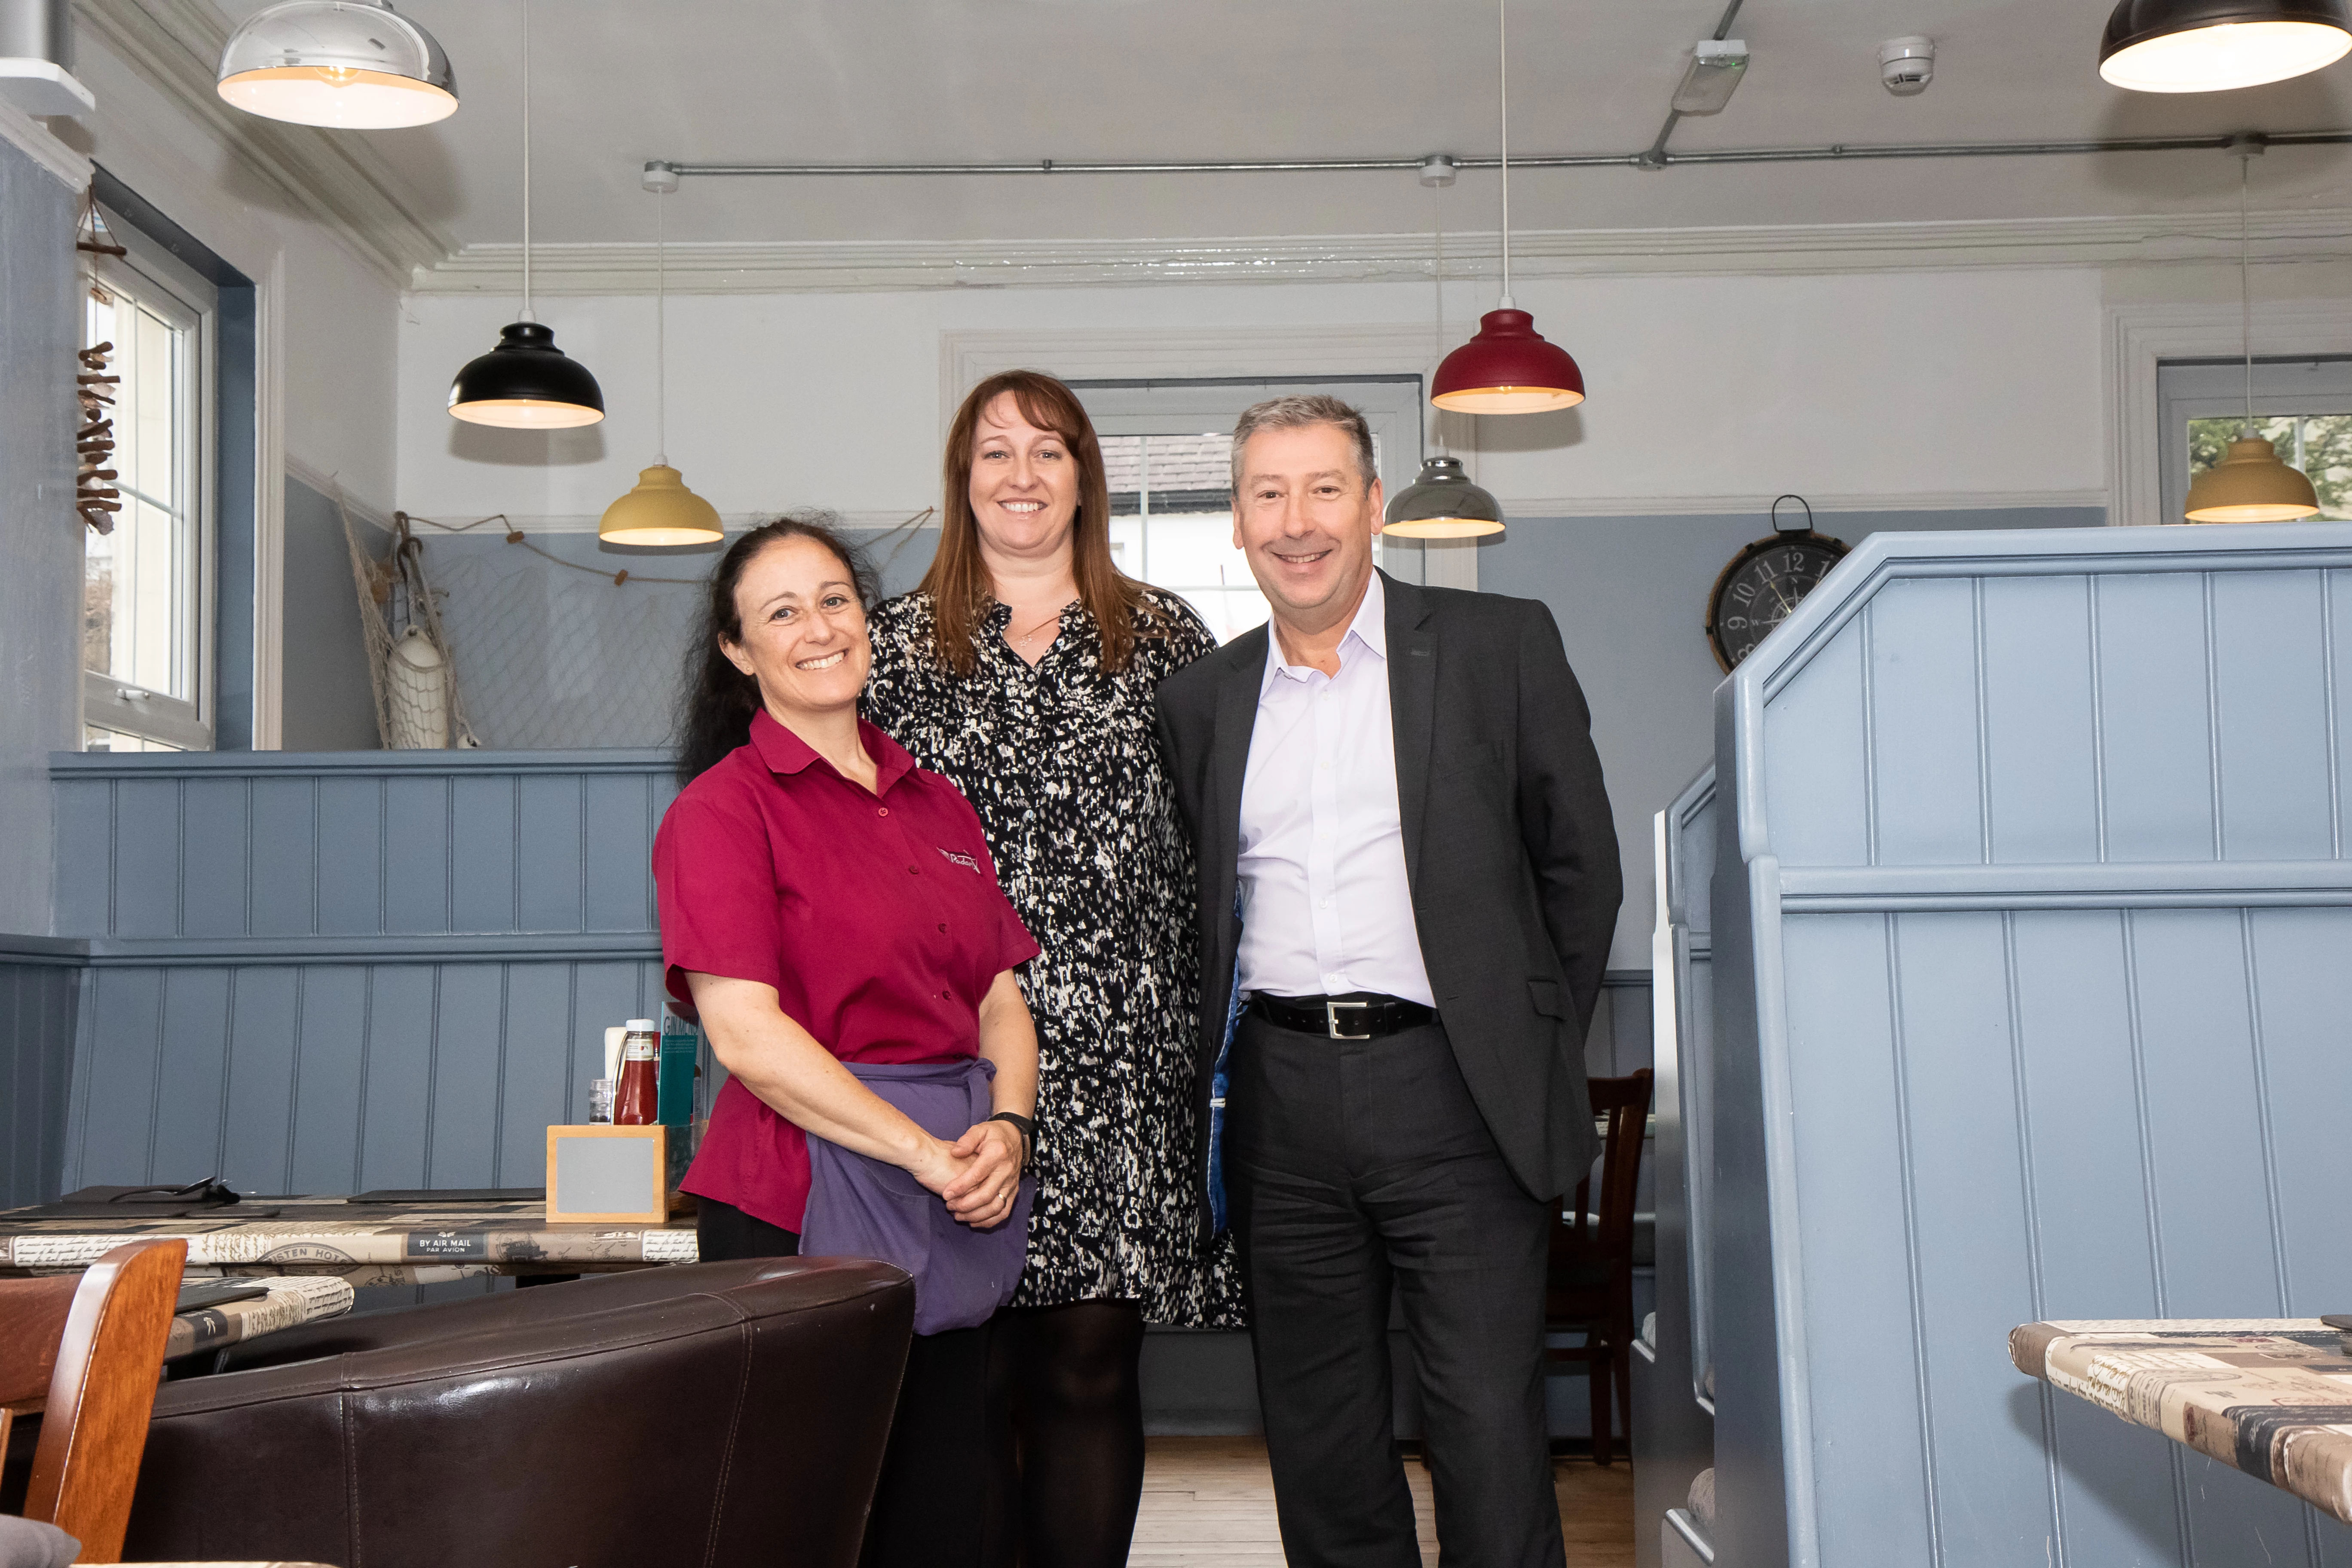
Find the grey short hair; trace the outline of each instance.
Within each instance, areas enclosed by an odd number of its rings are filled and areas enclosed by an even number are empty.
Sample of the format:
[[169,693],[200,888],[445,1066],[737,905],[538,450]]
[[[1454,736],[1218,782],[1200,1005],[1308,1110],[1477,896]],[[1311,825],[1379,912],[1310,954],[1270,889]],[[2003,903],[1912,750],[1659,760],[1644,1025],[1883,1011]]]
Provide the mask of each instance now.
[[1328,425],[1338,426],[1350,437],[1360,474],[1368,489],[1378,478],[1374,443],[1367,420],[1359,409],[1335,397],[1323,395],[1292,395],[1263,401],[1244,411],[1233,433],[1232,481],[1237,498],[1243,483],[1244,451],[1250,437],[1260,431]]

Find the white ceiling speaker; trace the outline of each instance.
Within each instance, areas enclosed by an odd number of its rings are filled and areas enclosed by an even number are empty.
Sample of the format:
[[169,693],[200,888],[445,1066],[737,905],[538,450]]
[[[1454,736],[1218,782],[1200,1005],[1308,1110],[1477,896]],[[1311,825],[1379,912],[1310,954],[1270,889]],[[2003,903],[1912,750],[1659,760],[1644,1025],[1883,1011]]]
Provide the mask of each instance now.
[[1911,97],[1923,93],[1933,79],[1935,46],[1931,39],[1916,35],[1885,40],[1879,47],[1882,83],[1889,93],[1897,97]]
[[400,128],[435,122],[455,112],[459,104],[449,58],[429,32],[394,13],[383,0],[287,0],[257,12],[237,27],[224,47],[217,73],[217,90],[225,101],[256,115],[305,125],[361,130]]

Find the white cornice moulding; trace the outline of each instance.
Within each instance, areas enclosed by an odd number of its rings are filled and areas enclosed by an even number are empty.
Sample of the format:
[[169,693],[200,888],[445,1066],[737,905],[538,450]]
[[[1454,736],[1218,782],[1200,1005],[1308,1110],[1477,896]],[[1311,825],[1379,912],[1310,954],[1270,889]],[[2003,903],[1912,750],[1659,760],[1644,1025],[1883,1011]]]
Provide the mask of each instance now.
[[78,193],[89,185],[93,172],[90,159],[69,147],[33,117],[8,103],[0,100],[0,139],[17,148],[56,178]]
[[[858,532],[887,531],[904,528],[911,531],[934,531],[938,526],[936,512],[913,521],[926,508],[911,507],[901,510],[839,510],[822,507],[795,505],[757,511],[720,513],[721,528],[731,536],[771,521],[786,513],[828,512],[843,530]],[[508,524],[530,536],[595,534],[603,514],[507,514]],[[428,542],[462,537],[497,540],[504,536],[498,529],[479,527],[463,534],[424,523],[414,531],[417,537]],[[656,563],[667,559],[697,560],[701,556],[615,555],[609,558],[615,572],[635,561]],[[351,510],[389,531],[394,526],[389,515],[362,513],[355,504]],[[481,513],[462,513],[466,522]]]
[[[2179,520],[2162,518],[2158,365],[2168,359],[2238,358],[2245,352],[2240,307],[2219,304],[2147,303],[2110,306],[2105,321],[2108,481],[2115,501],[2110,521],[2118,525],[2151,525]],[[2310,356],[2352,354],[2352,301],[2286,301],[2255,304],[2251,312],[2252,351],[2255,356]]]
[[[1002,241],[777,241],[669,244],[667,285],[675,293],[735,294],[1232,282],[1426,280],[1435,267],[1433,235],[1381,235]],[[2235,213],[1846,225],[1804,225],[1522,232],[1513,234],[1514,273],[1529,279],[1628,275],[1793,275],[1874,271],[2210,263],[2237,254]],[[537,244],[533,250],[534,291],[545,295],[629,295],[654,291],[654,246],[632,243]],[[2253,215],[2256,259],[2272,262],[2352,259],[2352,208]],[[416,269],[411,287],[419,294],[516,293],[520,287],[519,245],[476,244]],[[1498,236],[1470,233],[1446,237],[1447,275],[1469,280],[1498,272]]]
[[[2107,493],[2097,489],[2041,491],[1807,492],[1805,497],[1819,518],[1852,513],[2107,508]],[[1628,517],[1753,517],[1761,521],[1768,514],[1773,496],[1760,492],[1746,495],[1667,496],[1647,497],[1498,498],[1506,516],[1512,525],[1546,520]]]
[[398,175],[362,140],[268,120],[232,109],[217,96],[215,67],[231,26],[209,0],[74,0],[75,23],[121,58],[125,65],[223,141],[234,153],[348,243],[395,283],[404,283],[415,269],[448,257],[454,243],[417,212]]

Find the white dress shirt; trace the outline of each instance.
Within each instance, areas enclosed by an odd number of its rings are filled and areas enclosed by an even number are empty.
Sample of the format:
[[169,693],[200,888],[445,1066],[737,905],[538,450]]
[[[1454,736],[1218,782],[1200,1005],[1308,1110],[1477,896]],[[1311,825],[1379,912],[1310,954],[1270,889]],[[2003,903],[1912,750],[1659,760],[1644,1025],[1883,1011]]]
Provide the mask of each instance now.
[[1238,877],[1243,906],[1237,976],[1241,991],[1292,997],[1373,992],[1434,1005],[1418,940],[1402,841],[1385,635],[1383,584],[1376,572],[1338,651],[1339,674],[1284,663],[1278,631],[1268,626],[1268,657],[1247,762],[1241,805]]

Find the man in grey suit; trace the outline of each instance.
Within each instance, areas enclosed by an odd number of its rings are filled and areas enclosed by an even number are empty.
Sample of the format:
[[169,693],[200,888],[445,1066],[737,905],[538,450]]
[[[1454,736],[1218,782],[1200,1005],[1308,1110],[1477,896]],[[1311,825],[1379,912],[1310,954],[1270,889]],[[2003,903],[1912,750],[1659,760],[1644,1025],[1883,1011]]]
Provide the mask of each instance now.
[[1372,568],[1383,500],[1366,421],[1338,399],[1296,395],[1253,406],[1234,432],[1235,531],[1274,618],[1166,680],[1158,692],[1162,748],[1199,862],[1202,992],[1198,1089],[1208,1141],[1202,1184],[1213,1205],[1227,1194],[1243,1262],[1284,1547],[1292,1568],[1419,1568],[1412,1507],[1393,1443],[1387,1326],[1393,1287],[1411,1342],[1446,1568],[1558,1568],[1564,1557],[1546,1438],[1541,1339],[1549,1213],[1596,1153],[1581,1055],[1622,891],[1616,841],[1584,703],[1549,610],[1538,602],[1410,585]]

